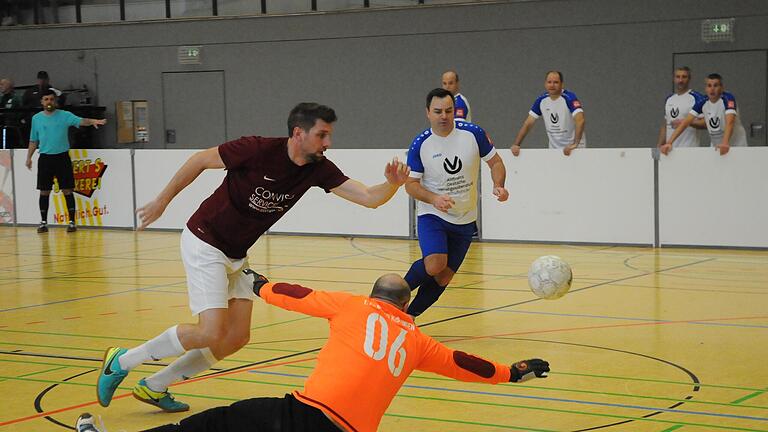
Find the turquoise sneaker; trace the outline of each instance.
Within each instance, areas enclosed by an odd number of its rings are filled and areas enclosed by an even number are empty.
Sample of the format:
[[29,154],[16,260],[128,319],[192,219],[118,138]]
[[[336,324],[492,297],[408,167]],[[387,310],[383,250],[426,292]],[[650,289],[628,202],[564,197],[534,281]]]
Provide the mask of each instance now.
[[174,398],[167,390],[163,392],[155,392],[148,387],[144,378],[142,378],[133,389],[133,396],[138,400],[158,407],[164,411],[173,413],[187,411],[189,410],[189,405],[185,403],[177,401]]
[[118,347],[110,347],[105,352],[102,367],[97,382],[97,398],[101,406],[108,407],[111,401],[115,391],[119,385],[127,375],[129,371],[121,369],[118,358],[128,351],[127,349]]

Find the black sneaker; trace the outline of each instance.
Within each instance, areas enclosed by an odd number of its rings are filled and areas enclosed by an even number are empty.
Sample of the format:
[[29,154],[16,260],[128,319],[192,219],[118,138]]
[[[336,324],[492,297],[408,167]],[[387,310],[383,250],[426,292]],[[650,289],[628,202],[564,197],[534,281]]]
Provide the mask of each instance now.
[[76,225],[74,223],[70,223],[67,228],[66,230],[68,233],[71,232],[75,232],[77,229]]
[[48,230],[47,223],[41,223],[37,229],[37,233],[44,233],[48,232]]

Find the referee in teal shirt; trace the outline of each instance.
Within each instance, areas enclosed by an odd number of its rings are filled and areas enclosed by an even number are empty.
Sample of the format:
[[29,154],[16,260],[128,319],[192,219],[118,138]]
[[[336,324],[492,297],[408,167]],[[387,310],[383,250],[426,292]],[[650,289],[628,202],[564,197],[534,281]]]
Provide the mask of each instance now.
[[68,152],[70,148],[68,137],[68,127],[92,126],[97,127],[106,124],[106,120],[83,118],[77,116],[68,111],[57,109],[55,92],[49,88],[41,94],[42,111],[33,116],[30,139],[26,164],[29,170],[32,166],[32,155],[39,146],[40,156],[38,161],[37,188],[40,192],[39,203],[41,218],[41,223],[37,231],[41,233],[47,232],[47,217],[49,205],[49,196],[52,189],[54,176],[58,179],[59,186],[65,197],[69,219],[68,232],[76,232],[75,217],[75,202],[72,194],[74,187],[74,180],[72,163]]

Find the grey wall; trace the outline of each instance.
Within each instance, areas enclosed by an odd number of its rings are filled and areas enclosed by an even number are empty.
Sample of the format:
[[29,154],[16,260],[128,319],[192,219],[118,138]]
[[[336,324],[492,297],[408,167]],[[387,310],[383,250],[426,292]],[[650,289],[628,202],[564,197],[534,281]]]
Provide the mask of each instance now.
[[[578,94],[585,107],[589,145],[593,147],[646,147],[654,145],[663,113],[663,98],[670,90],[674,53],[768,49],[768,0],[715,1],[709,0],[610,0],[544,1],[434,6],[384,10],[378,9],[291,16],[268,16],[28,28],[0,28],[0,76],[12,76],[18,84],[32,84],[37,70],[47,69],[56,87],[87,85],[97,91],[97,102],[108,107],[108,118],[114,126],[114,104],[116,100],[145,99],[150,102],[152,141],[145,148],[163,148],[162,73],[171,71],[224,70],[228,139],[250,134],[284,135],[287,112],[298,101],[313,100],[333,106],[339,115],[334,144],[338,148],[406,148],[415,134],[425,128],[424,95],[439,84],[440,73],[448,67],[460,71],[463,93],[471,99],[474,120],[490,132],[499,148],[509,147],[534,98],[543,91],[544,71],[551,69],[563,70],[567,87]],[[705,44],[700,39],[700,20],[718,17],[737,17],[736,43]],[[197,66],[178,65],[176,56],[179,45],[203,45],[204,64]],[[525,142],[531,147],[545,147],[543,127],[539,124]],[[115,130],[113,125],[101,133],[104,147],[115,147]]]

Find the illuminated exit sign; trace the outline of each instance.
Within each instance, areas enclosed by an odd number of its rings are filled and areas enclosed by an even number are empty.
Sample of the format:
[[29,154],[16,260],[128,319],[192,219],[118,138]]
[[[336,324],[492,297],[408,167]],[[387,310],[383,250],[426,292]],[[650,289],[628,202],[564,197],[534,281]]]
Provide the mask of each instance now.
[[724,18],[722,19],[710,19],[702,21],[701,30],[701,36],[703,41],[708,43],[711,42],[735,42],[735,18]]
[[178,49],[178,60],[179,64],[202,64],[202,46],[179,46]]

